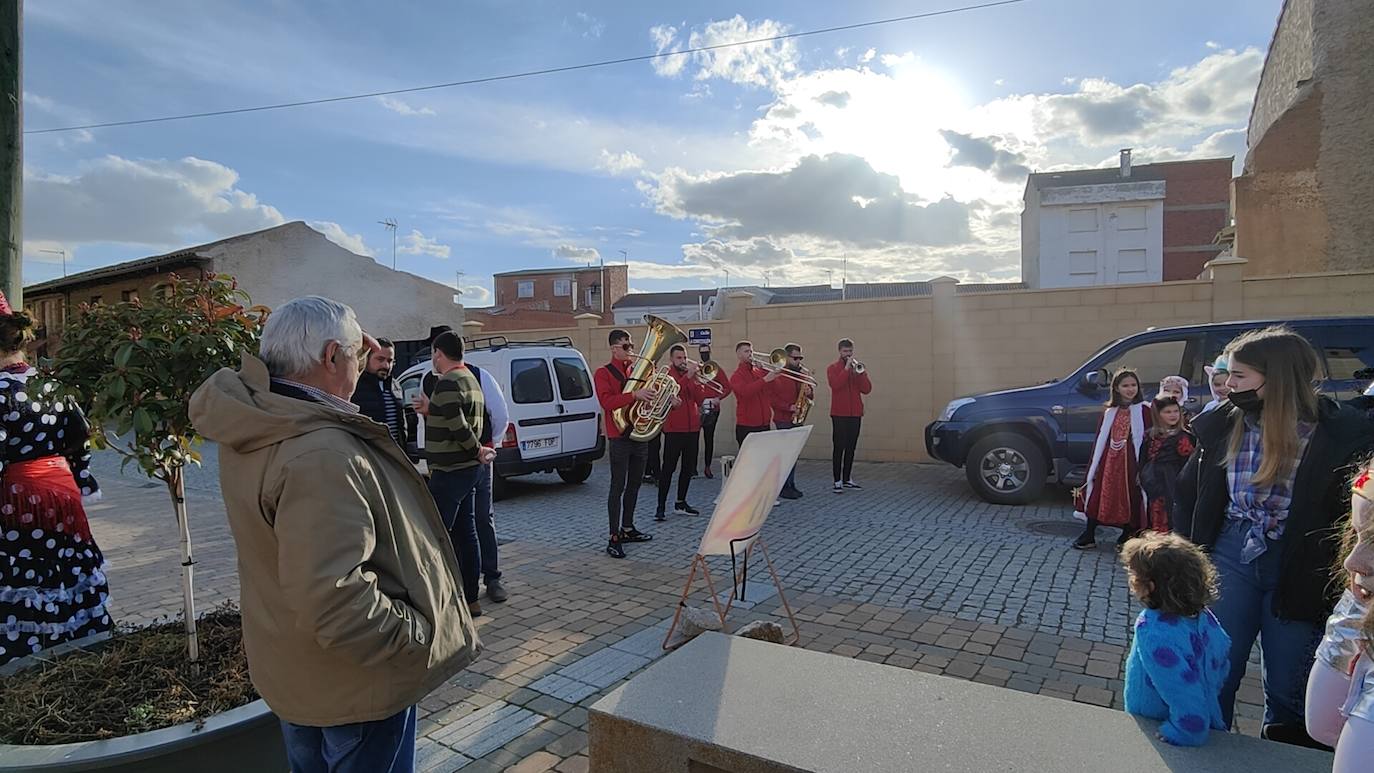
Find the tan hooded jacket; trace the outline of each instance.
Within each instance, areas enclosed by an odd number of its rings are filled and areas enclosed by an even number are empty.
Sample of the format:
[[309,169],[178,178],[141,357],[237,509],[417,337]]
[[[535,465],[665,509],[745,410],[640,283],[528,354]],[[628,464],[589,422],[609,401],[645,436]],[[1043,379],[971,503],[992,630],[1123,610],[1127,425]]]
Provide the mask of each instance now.
[[241,370],[221,369],[198,389],[190,401],[190,417],[202,434],[220,444],[220,478],[228,517],[237,546],[245,647],[253,683],[272,710],[285,721],[306,726],[331,726],[384,719],[414,704],[473,660],[481,648],[458,581],[459,569],[443,523],[424,482],[383,426],[361,415],[346,414],[320,404],[271,393],[267,369],[260,360],[245,355]]

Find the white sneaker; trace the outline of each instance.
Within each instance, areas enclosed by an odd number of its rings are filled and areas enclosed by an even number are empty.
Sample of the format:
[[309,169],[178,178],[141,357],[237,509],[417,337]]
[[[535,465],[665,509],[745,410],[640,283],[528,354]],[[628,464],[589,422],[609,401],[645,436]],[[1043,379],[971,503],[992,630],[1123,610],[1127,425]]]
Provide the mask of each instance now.
[[851,480],[845,481],[843,485],[845,488],[860,489],[863,487]]
[[836,480],[833,485],[832,491],[838,494],[843,493],[844,487],[842,483]]

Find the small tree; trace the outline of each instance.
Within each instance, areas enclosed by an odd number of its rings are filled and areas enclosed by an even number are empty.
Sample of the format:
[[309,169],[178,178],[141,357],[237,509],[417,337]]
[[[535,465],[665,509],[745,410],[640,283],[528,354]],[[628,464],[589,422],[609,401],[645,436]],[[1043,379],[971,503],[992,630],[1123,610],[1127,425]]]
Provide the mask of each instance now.
[[197,279],[184,279],[173,274],[168,282],[157,287],[154,297],[111,304],[82,304],[64,332],[61,345],[49,371],[59,390],[72,395],[86,410],[96,449],[110,448],[125,458],[120,470],[135,462],[147,476],[165,483],[171,496],[182,549],[184,618],[189,660],[199,661],[193,586],[193,558],[185,500],[184,469],[188,463],[200,464],[203,439],[188,418],[188,402],[195,389],[219,368],[238,366],[241,351],[257,354],[261,329],[269,311],[264,307],[247,308],[248,297],[230,276],[210,275]]

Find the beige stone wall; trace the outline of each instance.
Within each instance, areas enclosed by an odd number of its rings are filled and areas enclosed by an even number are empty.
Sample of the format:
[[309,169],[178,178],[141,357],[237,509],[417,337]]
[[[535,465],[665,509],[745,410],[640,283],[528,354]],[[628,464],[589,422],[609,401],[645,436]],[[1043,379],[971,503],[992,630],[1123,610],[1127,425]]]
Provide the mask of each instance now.
[[[868,401],[859,458],[877,461],[927,461],[922,431],[951,398],[1043,382],[1069,374],[1108,342],[1149,328],[1250,319],[1368,314],[1367,298],[1374,297],[1374,272],[1365,272],[1243,279],[1244,260],[1214,260],[1205,279],[1149,285],[955,294],[953,280],[936,280],[933,297],[823,303],[752,306],[750,296],[727,298],[726,319],[711,321],[714,357],[732,371],[734,342],[747,339],[764,351],[790,342],[799,344],[822,384],[809,423],[815,427],[804,457],[830,457],[829,389],[824,386],[824,368],[835,356],[835,341],[844,336],[856,340],[856,355],[868,365],[875,388]],[[605,339],[611,328],[585,318],[579,328],[511,332],[508,337],[523,340],[568,335],[596,368],[610,358]],[[717,435],[718,453],[733,453],[734,400],[726,400]],[[638,344],[643,342],[644,326],[628,327]]]

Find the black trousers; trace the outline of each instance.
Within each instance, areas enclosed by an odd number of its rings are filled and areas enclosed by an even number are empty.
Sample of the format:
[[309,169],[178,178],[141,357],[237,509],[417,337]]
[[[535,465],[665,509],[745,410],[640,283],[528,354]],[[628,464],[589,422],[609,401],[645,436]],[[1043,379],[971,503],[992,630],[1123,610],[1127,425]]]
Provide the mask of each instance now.
[[715,412],[708,414],[702,414],[701,421],[702,424],[701,429],[703,440],[705,467],[709,468],[712,464],[714,453],[714,440],[719,414]]
[[661,468],[662,444],[662,432],[646,443],[647,450],[644,474],[656,479],[659,476]]
[[658,484],[658,511],[664,510],[675,467],[679,468],[676,502],[682,503],[686,502],[693,467],[698,450],[698,433],[694,432],[662,433],[664,454]]
[[832,469],[835,482],[851,481],[853,464],[861,427],[861,417],[850,417],[832,416]]
[[611,473],[608,507],[610,534],[615,535],[622,531],[634,528],[634,512],[644,473],[648,444],[624,438],[610,438],[609,443],[609,454]]
[[757,432],[764,432],[769,430],[769,426],[765,425],[761,426],[752,426],[736,425],[736,437],[737,443],[742,445],[746,437],[750,434]]

